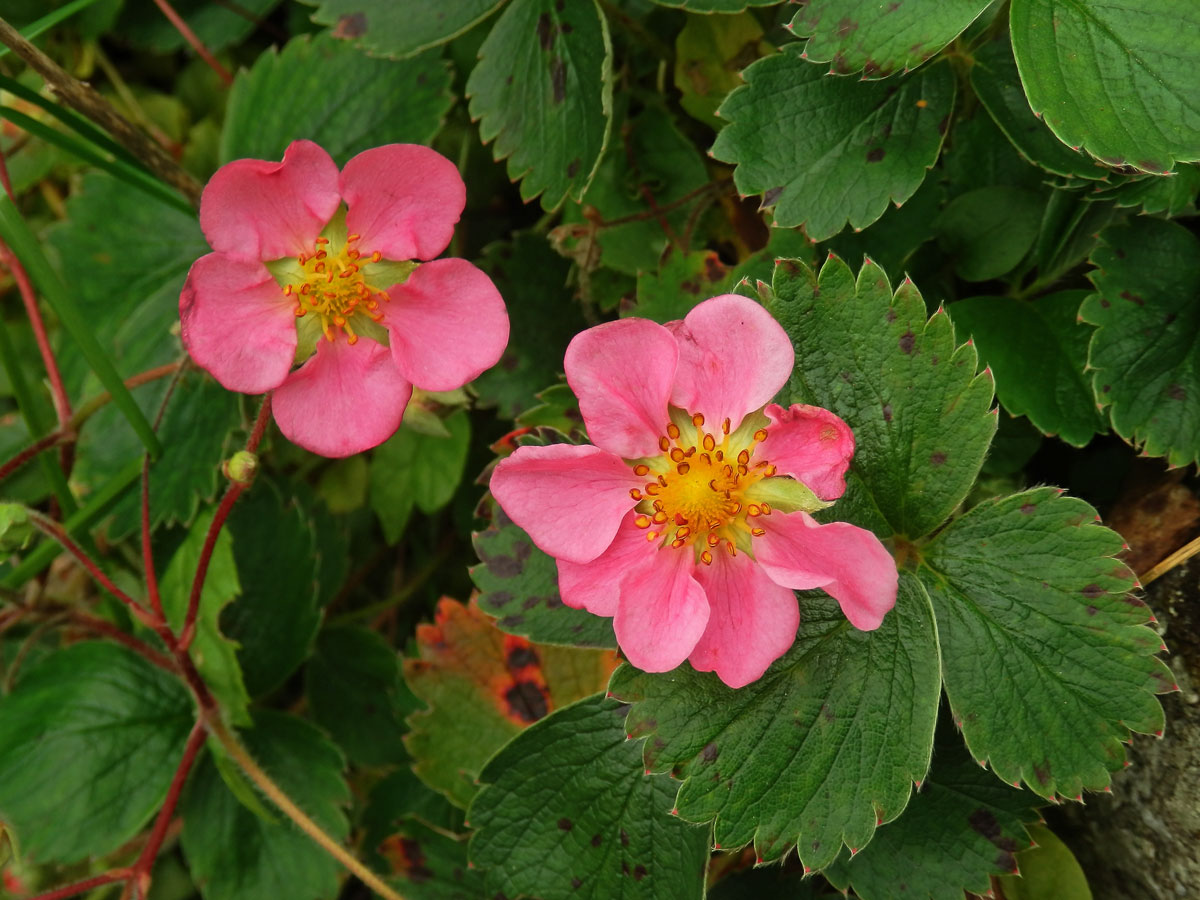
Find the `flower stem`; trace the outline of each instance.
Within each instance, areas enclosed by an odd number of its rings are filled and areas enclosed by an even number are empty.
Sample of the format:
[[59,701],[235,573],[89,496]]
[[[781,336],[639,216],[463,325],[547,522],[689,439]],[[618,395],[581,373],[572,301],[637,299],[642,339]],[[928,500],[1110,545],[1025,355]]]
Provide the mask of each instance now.
[[387,900],[402,900],[404,899],[324,831],[297,806],[271,779],[257,764],[233,733],[215,716],[207,720],[208,730],[243,771],[280,811],[286,815],[315,842],[381,897]]
[[60,429],[49,434],[25,448],[0,466],[0,483],[43,451],[50,448],[73,439],[74,434]]
[[36,895],[28,900],[63,900],[105,885],[126,880],[131,876],[130,870],[122,868],[123,869],[115,869],[97,876],[57,888],[45,893]]
[[173,8],[167,0],[153,0],[165,16],[185,40],[209,67],[214,71],[227,87],[232,87],[234,79],[232,75],[225,69]]

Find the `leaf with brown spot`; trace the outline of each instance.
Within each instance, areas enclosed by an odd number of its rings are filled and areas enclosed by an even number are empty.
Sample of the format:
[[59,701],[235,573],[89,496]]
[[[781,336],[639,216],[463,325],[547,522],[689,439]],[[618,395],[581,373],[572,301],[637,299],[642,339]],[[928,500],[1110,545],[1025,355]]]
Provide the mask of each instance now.
[[354,41],[357,48],[368,50],[372,56],[403,59],[447,42],[468,30],[493,12],[504,0],[456,0],[452,3],[436,2],[398,2],[394,0],[305,0],[319,5],[311,18],[318,24],[335,26],[333,37]]
[[446,597],[439,602],[434,623],[418,625],[416,636],[418,657],[404,660],[404,673],[411,691],[430,708],[409,715],[405,746],[414,759],[414,771],[431,787],[446,794],[451,801],[465,808],[476,790],[473,780],[488,757],[515,735],[556,708],[602,689],[618,660],[613,652],[535,645],[520,637],[503,633],[473,600],[468,606]]

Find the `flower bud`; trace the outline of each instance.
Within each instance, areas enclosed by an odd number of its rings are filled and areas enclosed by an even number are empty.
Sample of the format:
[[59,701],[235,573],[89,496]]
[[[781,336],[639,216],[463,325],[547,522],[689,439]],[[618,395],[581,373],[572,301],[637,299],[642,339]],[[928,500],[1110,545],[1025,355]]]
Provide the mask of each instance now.
[[222,473],[231,481],[238,484],[248,484],[253,480],[258,468],[258,459],[256,455],[247,451],[238,451],[229,459],[222,462]]

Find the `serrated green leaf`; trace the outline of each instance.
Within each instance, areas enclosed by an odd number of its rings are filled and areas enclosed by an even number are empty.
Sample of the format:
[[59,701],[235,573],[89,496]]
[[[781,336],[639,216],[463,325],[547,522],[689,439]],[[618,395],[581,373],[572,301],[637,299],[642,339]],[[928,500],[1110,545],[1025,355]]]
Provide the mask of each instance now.
[[[239,396],[223,388],[205,373],[194,369],[184,372],[176,383],[157,433],[164,447],[162,456],[150,466],[150,504],[152,529],[164,524],[190,524],[203,502],[213,499],[220,483],[220,462],[232,448],[232,431],[239,426]],[[90,485],[98,485],[110,479],[141,452],[141,446],[133,432],[114,411],[106,408],[89,421],[79,443],[79,464],[72,476]],[[111,542],[123,539],[139,530],[141,520],[140,491],[132,491],[115,504],[105,533]],[[145,386],[135,394],[149,418],[154,418],[171,379],[165,377],[158,384]]]
[[1089,275],[1098,292],[1085,299],[1079,315],[1086,321],[1098,327],[1089,351],[1089,365],[1094,369],[1093,388],[1100,403],[1108,408],[1114,430],[1149,456],[1165,456],[1172,467],[1200,461],[1200,302],[1200,240],[1178,224],[1140,217],[1127,224],[1104,230],[1090,261],[1096,268]]
[[973,757],[986,762],[1007,783],[1023,781],[1040,796],[1071,795],[1108,786],[1111,772],[1121,768],[1131,731],[1146,733],[1162,730],[1163,712],[1153,693],[1172,689],[1173,677],[1155,656],[1161,639],[1143,624],[1151,618],[1143,602],[1130,595],[1135,579],[1127,567],[1111,557],[1123,546],[1119,535],[1095,523],[1095,511],[1083,501],[1059,496],[1056,488],[1041,488],[980,504],[954,521],[923,548],[919,573],[936,610],[946,693]]
[[1078,321],[1078,309],[1088,292],[1078,290],[1057,292],[1031,302],[1007,297],[975,297],[953,303],[947,308],[959,334],[973,336],[981,360],[994,370],[997,394],[1003,407],[1014,416],[1025,416],[1045,434],[1058,437],[1075,446],[1085,446],[1096,433],[1106,431],[1106,422],[1097,410],[1090,379],[1085,373],[1088,345],[1094,330]]
[[480,136],[485,143],[495,140],[493,151],[496,160],[506,159],[510,177],[521,180],[521,196],[526,202],[541,194],[541,205],[548,210],[556,209],[568,196],[579,201],[592,179],[608,139],[612,101],[611,46],[607,22],[594,0],[564,4],[557,0],[513,0],[495,24],[480,50],[480,59],[466,85],[471,118],[479,120]]
[[305,673],[306,691],[314,719],[325,728],[354,762],[369,766],[401,763],[408,760],[401,741],[405,728],[403,718],[420,707],[418,701],[402,680],[397,652],[376,632],[356,627],[334,627],[321,634]]
[[670,815],[674,786],[667,776],[643,776],[640,747],[626,740],[623,728],[624,707],[597,696],[564,708],[531,726],[492,758],[480,779],[488,784],[473,801],[468,818],[476,830],[469,847],[471,862],[485,870],[488,887],[512,894],[536,895],[544,900],[652,898],[656,900],[698,900],[704,895],[704,876],[708,855],[708,830],[692,826]]
[[1097,199],[1114,201],[1118,207],[1141,207],[1142,212],[1148,214],[1164,213],[1171,218],[1195,214],[1197,197],[1200,193],[1200,166],[1179,164],[1171,177],[1146,176],[1137,180],[1126,182],[1093,196]]
[[[822,898],[829,900],[834,896],[831,887],[818,879],[804,877],[801,873],[787,871],[782,866],[754,866],[724,878],[710,887],[705,900],[818,900]],[[717,865],[714,859],[713,869]]]
[[957,120],[954,125],[953,145],[944,149],[939,166],[945,174],[945,194],[951,199],[975,189],[997,185],[1009,186],[1037,192],[1043,191],[1047,177],[1046,173],[1023,157],[984,110],[979,109],[969,118]]
[[370,503],[379,518],[388,544],[395,543],[400,537],[414,507],[427,514],[435,512],[451,501],[463,476],[470,439],[470,422],[465,411],[459,410],[443,421],[451,436],[444,438],[422,434],[403,424],[395,434],[373,451],[370,468]]
[[529,232],[515,234],[511,243],[495,243],[484,249],[481,266],[490,275],[506,302],[510,319],[510,341],[498,364],[481,375],[472,383],[483,405],[497,407],[499,415],[510,418],[533,405],[538,391],[553,383],[562,369],[563,354],[572,337],[587,326],[578,306],[571,302],[565,289],[570,266],[567,260],[553,251],[543,236]]
[[133,837],[149,820],[163,800],[194,718],[189,697],[181,683],[130,651],[113,643],[85,642],[51,654],[26,670],[13,692],[0,702],[0,819],[14,828],[23,852],[39,862],[71,863],[111,852]]
[[711,13],[739,13],[750,7],[754,7],[775,5],[780,0],[651,0],[661,6],[685,9],[687,12],[704,14]]
[[[172,6],[208,51],[218,52],[245,39],[281,0],[239,0],[236,8],[211,0],[173,0]],[[178,28],[156,9],[148,8],[141,4],[129,3],[125,7],[116,25],[116,30],[126,41],[161,54],[167,54],[184,49],[189,45]]]
[[478,600],[481,609],[497,619],[497,626],[506,632],[521,635],[537,642],[599,648],[616,648],[611,620],[563,605],[557,586],[557,567],[554,559],[535,547],[527,535],[496,505],[493,509],[493,521],[485,531],[473,533],[472,543],[481,562],[470,570],[471,578],[481,593]]
[[1068,846],[1044,825],[1032,824],[1027,829],[1036,846],[1019,853],[1017,857],[1021,872],[1019,876],[1004,875],[998,879],[1004,893],[1005,900],[1040,900],[1051,897],[1061,900],[1092,900],[1093,896],[1082,868]]
[[[656,267],[664,249],[686,229],[692,207],[689,203],[656,217],[647,197],[651,197],[656,207],[665,207],[693,193],[710,182],[707,170],[695,144],[678,129],[668,111],[656,106],[628,119],[626,127],[610,143],[583,198],[583,203],[594,208],[605,222],[635,217],[633,221],[596,230],[584,239],[595,243],[590,253],[599,253],[599,264],[631,275]],[[581,207],[569,206],[563,212],[564,223],[588,223]],[[585,247],[572,249],[581,256]]]
[[1200,47],[1194,36],[1200,29],[1200,7],[1182,0],[1012,0],[1010,22],[1014,54],[1029,103],[1061,141],[1071,147],[1079,146],[1108,166],[1129,166],[1149,173],[1166,173],[1178,161],[1200,161],[1200,106],[1195,101],[1195,73],[1200,66]]
[[763,206],[774,207],[775,224],[782,227],[802,225],[813,240],[823,240],[839,232],[846,223],[864,229],[883,214],[889,202],[903,202],[912,196],[937,158],[954,99],[955,83],[948,64],[940,63],[923,69],[920,73],[885,84],[863,83],[853,79],[829,77],[800,57],[800,44],[788,44],[777,54],[756,62],[742,73],[748,84],[731,93],[718,112],[732,123],[720,132],[711,151],[716,158],[736,164],[735,183],[742,194],[763,194]]
[[791,402],[804,402],[830,409],[844,419],[855,433],[857,447],[851,470],[860,480],[869,500],[892,532],[918,538],[939,526],[962,501],[975,479],[997,425],[989,412],[992,396],[991,379],[976,374],[977,356],[972,345],[958,346],[950,318],[940,311],[927,320],[924,302],[912,281],[905,280],[893,294],[884,271],[872,263],[864,264],[856,280],[846,264],[832,255],[817,275],[801,263],[784,260],[776,269],[773,300],[767,305],[792,338],[798,366],[785,392]]
[[445,43],[470,29],[500,6],[503,0],[458,0],[450,4],[432,4],[422,0],[302,0],[319,8],[311,15],[314,22],[332,27],[334,36],[351,42],[377,56],[404,59]]
[[797,37],[808,37],[804,57],[813,62],[832,62],[830,72],[848,74],[861,71],[865,79],[884,78],[899,71],[906,72],[917,67],[938,52],[976,19],[993,0],[913,0],[883,4],[875,0],[812,0],[792,18],[789,28]]
[[[939,740],[929,778],[913,798],[903,816],[880,829],[870,844],[852,859],[844,852],[836,863],[823,874],[842,891],[850,887],[861,900],[891,900],[898,895],[925,900],[962,900],[964,889],[981,894],[989,892],[990,875],[1006,875],[1016,870],[1016,854],[1031,844],[1024,824],[1039,818],[1035,809],[1042,801],[1029,791],[1014,790],[974,763],[955,734],[948,741]],[[1046,900],[1058,894],[1043,894]]]
[[1001,35],[974,51],[974,63],[970,71],[970,84],[985,108],[997,125],[1027,160],[1052,173],[1070,178],[1102,179],[1111,174],[1088,156],[1065,145],[1031,109],[1020,80],[1008,35]]
[[[914,195],[898,207],[889,207],[882,217],[861,232],[843,231],[828,242],[825,247],[845,259],[854,261],[866,257],[875,261],[887,272],[899,273],[905,270],[906,264],[920,246],[934,237],[933,225],[944,202],[945,189],[938,180],[930,178],[925,180]],[[960,134],[956,129],[956,141]]]
[[415,713],[407,719],[411,730],[404,743],[414,760],[413,771],[429,786],[443,793],[455,804],[465,809],[477,791],[476,778],[490,756],[527,726],[555,709],[602,690],[618,660],[612,652],[534,645],[521,638],[505,634],[474,604],[466,606],[447,598],[439,603],[435,623],[417,627],[418,658],[403,661],[407,685],[429,709]]
[[[197,766],[187,786],[180,809],[185,824],[180,839],[191,872],[205,900],[255,900],[268,897],[292,900],[331,900],[338,892],[340,867],[334,859],[314,846],[313,841],[280,813],[278,823],[269,823],[246,808],[224,787],[210,756],[206,756]],[[351,797],[342,775],[343,761],[336,748],[313,726],[296,717],[273,710],[258,710],[254,726],[240,735],[250,753],[270,776],[326,833],[342,841],[350,829],[342,808]]]
[[716,253],[704,250],[684,253],[668,249],[656,271],[641,272],[637,278],[637,304],[621,312],[622,316],[628,315],[646,318],[662,323],[682,319],[697,304],[711,297],[729,292],[733,285],[732,271],[721,262]]
[[691,821],[716,820],[714,839],[724,849],[752,842],[758,857],[773,861],[795,847],[804,866],[819,870],[833,861],[844,843],[855,849],[868,845],[879,821],[890,821],[905,809],[913,782],[924,779],[929,764],[940,689],[936,630],[927,595],[915,577],[902,575],[896,607],[877,631],[861,632],[849,626],[836,603],[823,595],[801,594],[801,629],[794,646],[757,681],[734,692],[712,675],[682,668],[665,676],[643,673],[626,666],[614,674],[609,691],[632,704],[626,728],[633,736],[650,735],[644,749],[650,771],[675,771],[683,780],[676,802],[681,817]]
[[745,12],[741,14],[717,16],[690,15],[675,41],[674,84],[680,92],[680,105],[689,115],[719,131],[725,123],[716,116],[716,111],[725,96],[742,83],[739,73],[755,60],[771,51],[771,45],[763,41],[763,29],[752,13]]
[[[237,645],[222,633],[219,624],[222,609],[235,600],[241,590],[229,530],[223,527],[214,545],[199,603],[195,636],[190,652],[198,670],[219,702],[226,719],[238,725],[249,725],[248,705],[250,700],[236,654]],[[169,623],[176,632],[182,627],[198,562],[214,512],[210,509],[197,518],[161,575],[159,586],[163,608]]]
[[285,149],[294,139],[310,139],[324,147],[339,165],[365,149],[392,142],[428,144],[438,132],[454,98],[450,91],[451,74],[438,51],[400,62],[370,58],[352,46],[325,35],[294,37],[282,50],[263,53],[251,69],[239,72],[231,91],[220,147],[221,162],[244,157],[271,160],[281,159]]
[[318,558],[313,525],[294,500],[285,501],[279,488],[262,478],[238,501],[225,525],[231,537],[233,559],[241,585],[241,599],[225,608],[220,618],[221,632],[239,645],[237,655],[248,693],[259,697],[279,687],[309,654],[321,620],[316,600]]
[[955,198],[942,212],[935,223],[941,247],[953,261],[957,275],[965,281],[979,282],[998,278],[1014,269],[1034,244],[1045,203],[1043,198],[1036,193],[1005,186],[994,186],[970,191]]

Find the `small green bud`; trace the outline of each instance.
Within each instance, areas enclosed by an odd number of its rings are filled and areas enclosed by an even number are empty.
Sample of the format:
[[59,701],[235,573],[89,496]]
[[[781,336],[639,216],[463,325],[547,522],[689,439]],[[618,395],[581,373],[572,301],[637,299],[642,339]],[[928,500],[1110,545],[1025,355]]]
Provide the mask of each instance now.
[[247,451],[238,451],[229,459],[222,463],[223,474],[230,480],[238,484],[248,484],[253,480],[258,468],[258,457],[254,454]]
[[36,531],[35,527],[30,520],[27,509],[23,505],[12,503],[0,503],[0,552],[7,553],[15,552],[25,548]]

